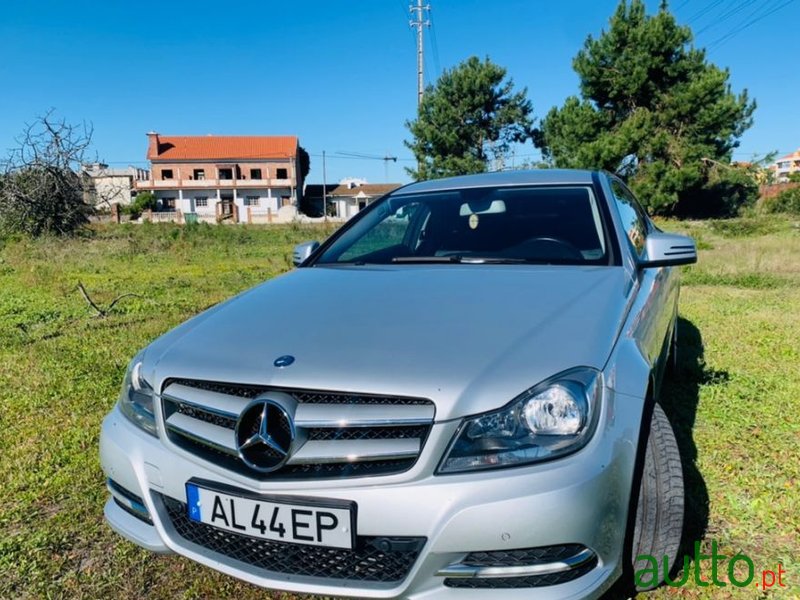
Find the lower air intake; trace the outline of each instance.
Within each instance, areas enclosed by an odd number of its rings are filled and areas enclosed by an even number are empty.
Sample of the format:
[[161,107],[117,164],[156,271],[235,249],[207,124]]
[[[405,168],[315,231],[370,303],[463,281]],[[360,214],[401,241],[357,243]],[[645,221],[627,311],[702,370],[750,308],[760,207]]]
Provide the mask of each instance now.
[[185,540],[219,554],[268,572],[340,580],[391,583],[400,582],[407,576],[426,541],[425,537],[380,537],[358,536],[355,547],[351,550],[263,540],[218,529],[209,525],[189,520],[185,503],[160,494],[155,494],[163,503],[172,524],[179,536]]

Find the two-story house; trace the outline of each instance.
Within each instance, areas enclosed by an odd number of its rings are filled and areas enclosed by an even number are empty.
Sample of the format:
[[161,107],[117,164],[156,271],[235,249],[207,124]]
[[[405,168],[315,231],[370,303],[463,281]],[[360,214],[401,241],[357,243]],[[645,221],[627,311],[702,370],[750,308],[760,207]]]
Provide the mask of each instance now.
[[398,183],[370,184],[364,180],[356,179],[345,179],[336,184],[328,184],[324,186],[320,184],[310,184],[306,186],[304,196],[305,202],[310,215],[322,215],[323,195],[323,188],[325,188],[325,206],[327,214],[336,218],[346,220],[354,216],[375,200],[395,189],[399,188],[402,184]]
[[283,207],[297,207],[299,193],[302,189],[302,178],[298,154],[298,137],[292,136],[167,136],[152,132],[147,134],[149,139],[147,157],[151,167],[148,178],[138,180],[135,187],[139,191],[151,191],[155,194],[160,211],[174,211],[178,214],[194,213],[202,220],[241,222],[258,221],[270,220]]
[[786,182],[791,174],[800,172],[800,148],[796,152],[786,155],[776,160],[771,167],[775,174],[776,182]]

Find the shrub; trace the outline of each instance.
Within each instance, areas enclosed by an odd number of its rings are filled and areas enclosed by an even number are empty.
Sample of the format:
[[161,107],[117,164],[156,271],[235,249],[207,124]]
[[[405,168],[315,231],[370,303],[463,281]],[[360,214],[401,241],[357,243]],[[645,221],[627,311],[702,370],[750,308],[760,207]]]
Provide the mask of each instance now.
[[720,235],[727,238],[738,238],[765,235],[778,231],[781,229],[779,220],[762,217],[760,218],[743,218],[723,220],[711,220],[709,223],[711,230]]
[[763,200],[763,208],[766,213],[788,213],[800,215],[800,187],[795,187],[781,192],[776,196],[772,198]]
[[140,192],[132,201],[130,205],[122,207],[122,211],[127,214],[133,219],[137,219],[145,210],[155,210],[157,205],[157,201],[153,192],[146,191],[144,192]]

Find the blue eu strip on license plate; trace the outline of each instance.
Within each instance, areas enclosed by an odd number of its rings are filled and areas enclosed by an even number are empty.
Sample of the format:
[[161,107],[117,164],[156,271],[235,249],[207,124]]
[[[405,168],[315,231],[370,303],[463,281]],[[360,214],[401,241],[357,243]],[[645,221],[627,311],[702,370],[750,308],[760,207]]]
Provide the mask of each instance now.
[[188,518],[192,520],[229,531],[258,538],[293,543],[352,549],[353,545],[355,521],[351,503],[334,500],[304,503],[291,503],[246,497],[220,492],[187,482],[186,489]]

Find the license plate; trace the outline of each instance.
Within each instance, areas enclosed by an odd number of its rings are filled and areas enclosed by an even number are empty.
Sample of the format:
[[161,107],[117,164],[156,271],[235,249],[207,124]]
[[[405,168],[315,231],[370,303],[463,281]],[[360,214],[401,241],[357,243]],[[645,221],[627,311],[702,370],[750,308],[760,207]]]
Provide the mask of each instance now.
[[355,532],[354,503],[334,500],[299,499],[295,501],[264,499],[226,493],[191,483],[186,483],[188,517],[192,520],[207,524],[217,528],[257,538],[291,543],[352,549]]

